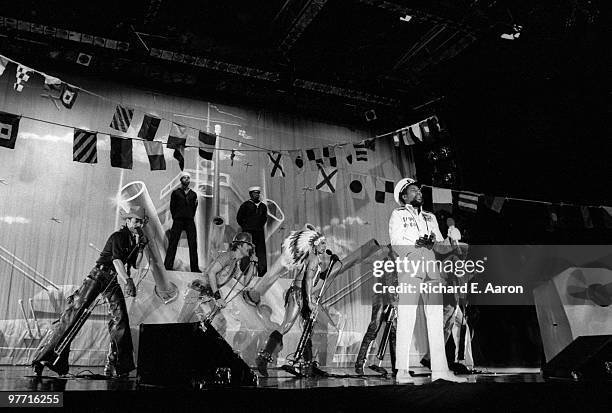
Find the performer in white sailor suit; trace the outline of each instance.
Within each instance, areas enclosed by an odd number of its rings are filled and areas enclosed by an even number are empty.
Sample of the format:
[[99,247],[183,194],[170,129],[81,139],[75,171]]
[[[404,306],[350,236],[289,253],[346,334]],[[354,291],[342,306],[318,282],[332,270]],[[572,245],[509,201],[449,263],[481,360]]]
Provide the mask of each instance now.
[[[442,293],[421,292],[421,286],[432,286],[442,284],[439,268],[435,263],[434,248],[437,252],[444,253],[448,246],[442,244],[443,238],[440,232],[435,215],[422,210],[423,200],[419,185],[412,178],[404,178],[397,183],[394,192],[394,199],[401,206],[392,212],[389,222],[389,234],[392,247],[399,257],[398,281],[399,285],[407,284],[414,285],[415,292],[400,293],[397,322],[396,366],[398,370],[397,381],[401,383],[412,383],[409,373],[409,355],[419,302],[423,301],[431,359],[432,381],[440,379],[458,382],[468,381],[456,376],[449,370],[445,351],[443,327]],[[404,258],[408,258],[407,267],[404,266]]]

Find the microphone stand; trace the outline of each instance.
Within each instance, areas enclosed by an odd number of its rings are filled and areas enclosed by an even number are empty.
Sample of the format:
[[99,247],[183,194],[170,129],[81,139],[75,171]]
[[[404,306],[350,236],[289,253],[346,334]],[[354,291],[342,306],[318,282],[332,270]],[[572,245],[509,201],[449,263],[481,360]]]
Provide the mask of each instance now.
[[[305,361],[303,359],[304,353],[309,339],[311,338],[318,313],[320,300],[323,294],[328,277],[331,273],[333,267],[339,260],[337,256],[330,254],[331,256],[329,264],[327,269],[320,278],[324,281],[318,293],[314,307],[309,318],[305,324],[292,361],[290,361],[292,366],[285,365],[281,368],[295,375],[303,376],[303,374],[297,372],[295,369],[296,364],[300,365],[300,370]],[[320,371],[321,374],[328,375],[322,371]]]
[[[381,340],[378,352],[377,351],[378,364],[373,364],[369,366],[370,369],[386,377],[388,374],[387,370],[381,366],[386,350],[389,341],[392,325],[397,316],[396,312],[397,312],[396,308],[391,303],[385,307],[383,314],[385,326]],[[376,333],[377,336],[383,322],[381,322]]]

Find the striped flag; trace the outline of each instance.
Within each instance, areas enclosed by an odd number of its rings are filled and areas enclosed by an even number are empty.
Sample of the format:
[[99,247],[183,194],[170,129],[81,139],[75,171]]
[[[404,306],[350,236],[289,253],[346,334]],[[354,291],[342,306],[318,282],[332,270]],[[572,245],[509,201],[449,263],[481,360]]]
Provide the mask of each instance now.
[[368,139],[370,140],[365,140],[358,143],[354,143],[353,146],[355,150],[356,161],[363,161],[368,162],[368,151],[371,150],[373,151],[375,146],[374,139]]
[[111,135],[111,150],[110,154],[111,160],[111,166],[126,169],[132,169],[133,164],[132,149],[132,140]]
[[97,163],[97,135],[95,132],[91,132],[74,128],[73,155],[73,161],[77,162],[94,164],[92,163]]
[[122,132],[127,132],[131,122],[133,115],[133,109],[127,108],[120,105],[117,105],[115,113],[109,127]]
[[163,151],[163,147],[162,142],[158,141],[143,141],[144,146],[149,160],[151,170],[166,170],[166,164]]
[[459,192],[458,197],[458,207],[464,211],[475,212],[477,211],[478,203],[479,196],[474,194]]
[[142,124],[137,136],[144,139],[148,141],[153,141],[159,127],[161,119],[145,114],[143,120]]
[[212,160],[213,153],[215,148],[216,140],[216,135],[201,131],[199,131],[199,155],[204,159],[208,160]]
[[181,172],[184,168],[184,156],[187,137],[187,127],[185,126],[174,123],[172,123],[168,139],[167,146],[170,149],[174,149],[173,157],[178,161]]

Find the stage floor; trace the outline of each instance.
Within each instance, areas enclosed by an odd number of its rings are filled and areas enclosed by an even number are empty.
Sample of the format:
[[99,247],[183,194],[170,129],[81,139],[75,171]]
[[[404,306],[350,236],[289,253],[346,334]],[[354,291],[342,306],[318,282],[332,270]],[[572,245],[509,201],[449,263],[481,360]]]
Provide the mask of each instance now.
[[416,369],[415,384],[397,384],[393,378],[385,379],[374,374],[361,377],[354,376],[352,369],[324,369],[329,373],[342,377],[298,379],[281,370],[271,369],[269,378],[260,378],[259,387],[223,388],[211,388],[204,390],[171,390],[159,387],[137,385],[135,374],[128,380],[107,380],[87,378],[81,375],[103,373],[101,368],[72,367],[71,371],[75,376],[60,378],[45,368],[45,376],[36,379],[28,367],[0,366],[0,391],[64,391],[64,410],[71,411],[170,411],[177,412],[199,410],[254,412],[265,411],[308,411],[312,413],[323,411],[373,411],[377,412],[398,411],[410,412],[421,411],[470,411],[514,411],[518,412],[577,411],[582,410],[612,412],[612,382],[590,382],[544,381],[538,369],[516,368],[477,368],[483,373],[466,376],[470,383],[458,384],[441,381],[431,383],[426,369]]

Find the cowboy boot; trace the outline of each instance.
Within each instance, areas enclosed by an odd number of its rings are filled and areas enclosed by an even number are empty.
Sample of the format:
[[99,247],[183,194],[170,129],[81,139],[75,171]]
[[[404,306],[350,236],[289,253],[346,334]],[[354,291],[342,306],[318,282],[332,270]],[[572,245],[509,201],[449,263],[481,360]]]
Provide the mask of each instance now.
[[356,374],[361,375],[365,374],[363,368],[365,364],[367,354],[371,341],[364,337],[359,350],[357,358],[355,362],[355,370]]
[[115,366],[117,358],[117,354],[114,350],[113,341],[109,345],[109,350],[107,354],[106,361],[103,372],[104,376],[111,377],[115,376],[116,370]]
[[283,337],[281,333],[275,330],[270,335],[264,349],[259,352],[256,361],[257,368],[260,374],[264,377],[268,377],[267,364],[273,360],[273,355],[282,348],[282,339]]

